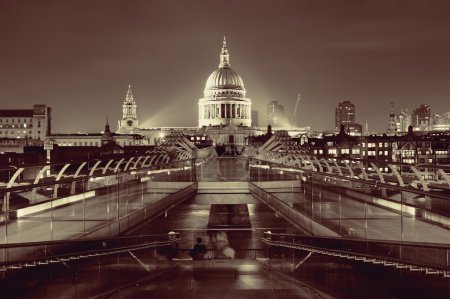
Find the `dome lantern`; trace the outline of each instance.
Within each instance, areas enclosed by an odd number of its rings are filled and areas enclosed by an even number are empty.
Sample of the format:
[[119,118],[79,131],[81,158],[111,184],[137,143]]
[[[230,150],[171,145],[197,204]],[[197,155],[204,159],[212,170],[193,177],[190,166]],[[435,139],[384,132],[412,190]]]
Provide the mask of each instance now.
[[226,36],[224,36],[222,49],[221,52],[220,57],[220,61],[219,68],[230,68],[229,60],[229,56],[227,48],[226,40]]

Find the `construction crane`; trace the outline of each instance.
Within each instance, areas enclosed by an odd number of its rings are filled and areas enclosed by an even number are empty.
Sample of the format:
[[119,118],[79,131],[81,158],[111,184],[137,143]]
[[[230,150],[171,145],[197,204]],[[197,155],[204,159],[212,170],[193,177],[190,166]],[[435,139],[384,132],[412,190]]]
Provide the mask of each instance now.
[[296,114],[299,102],[301,98],[301,94],[299,93],[296,103],[294,108],[293,113],[291,117],[291,127],[295,127],[295,124]]

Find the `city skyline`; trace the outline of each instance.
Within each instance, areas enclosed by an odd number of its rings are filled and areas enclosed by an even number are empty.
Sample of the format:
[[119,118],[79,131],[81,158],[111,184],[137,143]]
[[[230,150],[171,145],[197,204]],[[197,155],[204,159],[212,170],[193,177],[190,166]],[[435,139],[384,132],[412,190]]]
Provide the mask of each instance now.
[[397,112],[404,108],[411,110],[423,104],[431,105],[432,114],[442,114],[449,110],[447,81],[450,74],[450,63],[446,56],[450,49],[446,29],[450,24],[450,5],[442,1],[349,1],[344,4],[325,1],[310,3],[303,1],[283,1],[276,5],[267,1],[227,2],[227,6],[215,1],[191,1],[187,3],[171,1],[104,1],[64,3],[45,1],[38,4],[3,1],[0,5],[0,30],[5,46],[0,49],[1,64],[0,85],[3,91],[0,100],[3,109],[23,109],[39,103],[53,107],[54,132],[101,131],[107,114],[112,123],[119,119],[128,84],[132,84],[140,125],[144,127],[183,126],[196,126],[198,119],[197,103],[209,73],[217,67],[222,38],[227,35],[232,67],[241,74],[253,106],[260,114],[260,126],[266,122],[261,118],[268,102],[278,100],[288,112],[293,110],[298,93],[302,94],[296,123],[300,126],[310,126],[314,130],[334,129],[334,109],[339,102],[349,100],[356,105],[356,122],[363,123],[368,120],[370,130],[385,131],[392,101]]

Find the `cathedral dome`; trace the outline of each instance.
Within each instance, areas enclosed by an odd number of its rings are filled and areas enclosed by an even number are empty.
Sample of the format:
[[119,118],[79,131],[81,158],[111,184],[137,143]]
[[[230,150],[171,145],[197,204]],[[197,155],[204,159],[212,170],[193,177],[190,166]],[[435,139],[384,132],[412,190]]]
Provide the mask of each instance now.
[[228,67],[229,68],[220,68],[212,72],[206,82],[205,90],[220,89],[235,89],[244,90],[244,86],[243,81],[240,75],[235,72],[235,71]]
[[206,82],[204,93],[204,97],[220,97],[224,95],[229,96],[245,97],[245,90],[243,81],[241,77],[238,73],[231,69],[229,61],[229,55],[227,47],[225,38],[224,37],[223,46],[220,55],[220,61],[219,68],[211,73]]
[[249,127],[251,126],[251,100],[246,97],[246,92],[242,78],[238,73],[231,69],[229,61],[229,55],[225,37],[224,37],[222,49],[220,53],[220,61],[218,69],[214,70],[207,79],[204,91],[204,97],[200,99],[198,104],[199,108],[199,127],[208,126],[214,126],[231,125]]

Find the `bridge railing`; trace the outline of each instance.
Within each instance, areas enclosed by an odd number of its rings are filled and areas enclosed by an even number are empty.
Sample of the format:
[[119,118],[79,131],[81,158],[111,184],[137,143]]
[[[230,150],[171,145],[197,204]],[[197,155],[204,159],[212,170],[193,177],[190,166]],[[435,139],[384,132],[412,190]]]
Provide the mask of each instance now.
[[[102,239],[16,244],[0,245],[2,253],[7,252],[8,260],[0,263],[0,289],[4,298],[15,298],[27,295],[40,298],[49,297],[55,298],[70,297],[74,294],[81,298],[89,298],[111,294],[130,284],[137,285],[143,278],[153,278],[166,273],[173,269],[175,265],[160,253],[171,247],[176,247],[179,241],[179,236],[175,232],[164,235],[152,235]],[[16,257],[16,252],[28,252],[28,257]]]
[[429,192],[418,189],[403,187],[386,182],[382,183],[374,180],[366,180],[356,177],[348,177],[333,173],[321,172],[253,159],[250,162],[250,188],[255,195],[266,200],[269,205],[276,206],[278,211],[296,215],[291,221],[299,221],[306,230],[317,233],[317,229],[322,231],[321,235],[331,236],[335,233],[339,235],[357,238],[380,239],[401,241],[422,242],[450,243],[449,232],[450,222],[450,200],[446,192]]
[[70,161],[66,163],[51,163],[21,167],[13,166],[6,168],[0,169],[0,190],[17,186],[31,186],[41,182],[57,182],[61,180],[69,178],[74,179],[82,177],[92,177],[103,176],[137,170],[151,169],[163,165],[179,164],[180,161],[193,161],[192,153],[184,155],[184,153],[173,154],[163,151],[154,151],[144,155],[113,158],[77,161]]
[[[0,243],[12,243],[28,241],[42,241],[78,238],[90,234],[102,232],[103,236],[112,236],[131,227],[139,219],[143,219],[149,213],[164,211],[159,200],[170,197],[173,204],[181,198],[173,198],[173,195],[182,193],[186,196],[195,191],[196,171],[194,159],[170,162],[165,162],[166,157],[162,156],[136,157],[125,162],[121,159],[95,162],[90,169],[83,162],[79,165],[72,164],[46,165],[41,168],[32,182],[19,174],[16,178],[11,178],[9,182],[14,182],[0,189]],[[89,173],[71,172],[66,176],[62,175],[70,169],[85,169]],[[52,174],[57,173],[56,179]]]
[[353,178],[354,177],[366,180],[374,181],[378,181],[382,183],[388,182],[403,187],[409,187],[426,191],[434,190],[441,191],[450,191],[450,169],[449,165],[411,164],[379,159],[358,159],[347,157],[335,157],[327,155],[313,155],[291,151],[276,151],[262,150],[257,156],[260,160],[278,164],[306,169]]
[[[344,238],[337,238],[284,234],[275,234],[267,231],[262,241],[271,247],[271,259],[281,261],[289,265],[290,271],[294,271],[305,261],[301,258],[295,262],[295,251],[300,251],[306,253],[334,257],[360,262],[400,269],[404,269],[408,271],[419,271],[426,274],[441,275],[450,279],[450,245],[423,243],[396,242],[390,241],[359,240]],[[277,255],[280,247],[286,250],[282,255]],[[289,255],[288,259],[285,255]]]
[[144,249],[174,245],[180,241],[178,233],[172,232],[165,235],[144,235],[123,237],[111,238],[56,241],[38,242],[30,242],[11,244],[4,244],[0,245],[1,258],[0,263],[0,271],[4,271],[36,267],[51,264],[61,263],[94,257],[110,255],[126,252],[144,250]]

